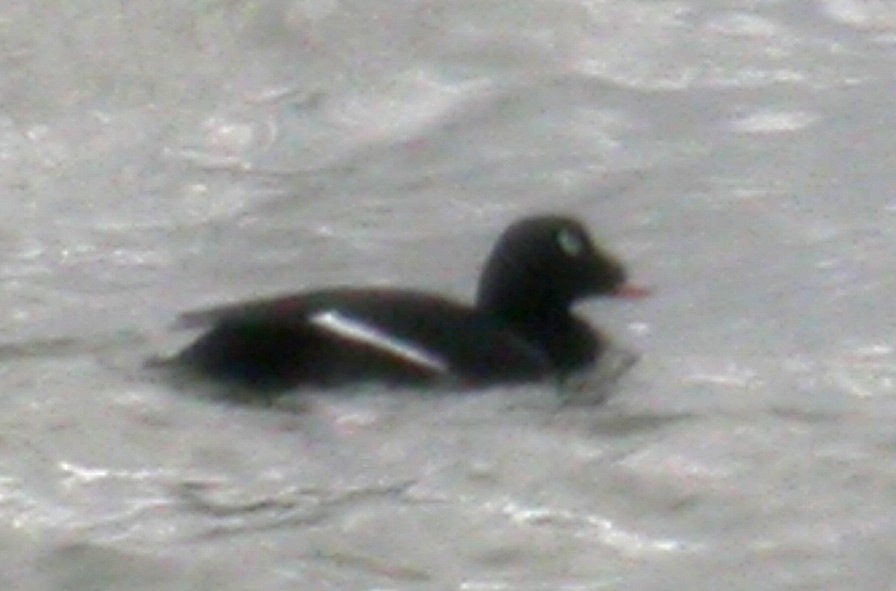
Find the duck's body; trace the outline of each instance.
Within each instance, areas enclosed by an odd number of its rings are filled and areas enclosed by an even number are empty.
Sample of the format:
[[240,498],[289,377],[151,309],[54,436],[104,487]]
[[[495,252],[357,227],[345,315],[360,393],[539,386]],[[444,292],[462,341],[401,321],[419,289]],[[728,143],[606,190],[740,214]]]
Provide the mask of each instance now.
[[183,317],[188,324],[211,322],[212,328],[178,356],[180,360],[206,373],[257,387],[285,387],[301,383],[330,387],[363,380],[397,383],[455,382],[472,385],[537,378],[550,372],[550,363],[542,351],[474,309],[422,292],[343,288],[313,292],[230,307]]
[[595,248],[580,223],[561,216],[545,216],[519,221],[502,234],[483,272],[476,306],[463,305],[434,294],[405,290],[349,288],[331,288],[183,314],[180,325],[208,330],[169,362],[211,377],[255,388],[280,389],[297,385],[334,386],[363,381],[422,385],[444,383],[470,387],[535,380],[550,376],[560,377],[588,366],[599,357],[603,347],[599,335],[570,312],[573,301],[588,295],[617,295],[625,290],[625,272],[615,260]]

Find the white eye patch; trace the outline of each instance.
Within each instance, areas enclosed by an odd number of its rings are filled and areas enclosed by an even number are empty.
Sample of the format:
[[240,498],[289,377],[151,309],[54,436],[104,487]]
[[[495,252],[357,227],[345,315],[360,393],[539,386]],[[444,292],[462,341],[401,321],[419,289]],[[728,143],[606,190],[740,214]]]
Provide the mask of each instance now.
[[557,243],[561,250],[567,255],[574,258],[582,254],[585,248],[585,244],[581,235],[574,231],[567,228],[562,228],[557,233],[556,237]]

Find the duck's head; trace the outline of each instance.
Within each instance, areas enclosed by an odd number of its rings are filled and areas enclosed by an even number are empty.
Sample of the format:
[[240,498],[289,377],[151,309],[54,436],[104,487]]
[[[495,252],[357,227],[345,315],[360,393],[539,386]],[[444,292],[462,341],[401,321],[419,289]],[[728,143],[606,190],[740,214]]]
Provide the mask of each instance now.
[[629,286],[625,269],[616,258],[595,245],[582,223],[570,217],[557,215],[546,215],[521,219],[509,226],[497,241],[483,269],[479,285],[477,302],[480,309],[510,321],[524,320],[525,318],[567,313],[570,305],[580,298],[603,295],[634,297],[647,294],[646,290]]

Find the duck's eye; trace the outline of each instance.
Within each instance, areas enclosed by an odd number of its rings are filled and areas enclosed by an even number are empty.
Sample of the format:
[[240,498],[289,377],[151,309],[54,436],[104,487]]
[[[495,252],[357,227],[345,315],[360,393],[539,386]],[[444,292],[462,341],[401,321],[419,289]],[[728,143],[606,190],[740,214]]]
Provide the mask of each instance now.
[[568,228],[564,228],[559,230],[556,236],[557,243],[561,250],[567,255],[574,258],[579,256],[583,251],[585,247],[583,238],[576,232]]

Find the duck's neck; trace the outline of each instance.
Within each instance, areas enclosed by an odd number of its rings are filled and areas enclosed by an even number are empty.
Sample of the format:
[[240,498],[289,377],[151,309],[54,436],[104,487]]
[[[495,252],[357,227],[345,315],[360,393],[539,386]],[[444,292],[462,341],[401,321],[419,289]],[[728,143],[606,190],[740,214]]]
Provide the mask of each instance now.
[[554,301],[545,295],[531,290],[523,294],[519,293],[503,294],[491,294],[492,297],[480,297],[478,301],[478,308],[491,317],[499,320],[504,323],[520,328],[528,326],[536,327],[541,325],[562,324],[571,321],[572,317],[568,303]]
[[577,369],[594,361],[599,354],[601,347],[601,338],[588,324],[574,316],[567,306],[541,310],[540,314],[530,314],[522,317],[512,316],[499,316],[500,321],[531,343],[535,344],[544,351],[558,372],[564,374]]
[[541,273],[522,264],[519,259],[510,259],[497,252],[488,262],[480,281],[477,297],[477,307],[482,312],[542,350],[560,373],[572,370],[593,360],[600,351],[600,339],[587,324],[576,318],[571,312],[572,299],[565,290]]
[[588,325],[573,315],[568,304],[561,305],[529,298],[522,301],[511,299],[490,300],[484,297],[479,304],[481,310],[543,351],[560,374],[572,371],[593,361],[599,353],[600,339]]
[[497,253],[488,262],[479,283],[477,298],[477,308],[494,318],[515,326],[556,322],[570,319],[570,301],[562,296],[555,286],[550,284],[541,273],[537,273],[516,261],[509,260]]

